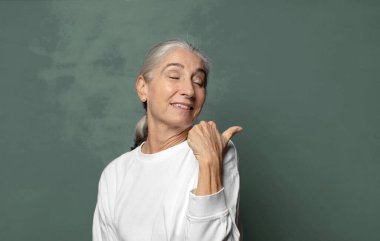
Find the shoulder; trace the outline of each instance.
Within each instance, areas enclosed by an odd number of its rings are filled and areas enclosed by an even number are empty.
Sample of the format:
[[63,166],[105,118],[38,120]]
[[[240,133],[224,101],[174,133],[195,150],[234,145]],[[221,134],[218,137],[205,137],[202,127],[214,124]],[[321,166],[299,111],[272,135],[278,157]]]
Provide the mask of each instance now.
[[100,177],[100,182],[105,181],[108,183],[116,182],[115,183],[119,182],[122,177],[124,176],[124,172],[128,169],[128,164],[129,166],[132,162],[133,151],[129,151],[118,156],[108,163],[103,170]]

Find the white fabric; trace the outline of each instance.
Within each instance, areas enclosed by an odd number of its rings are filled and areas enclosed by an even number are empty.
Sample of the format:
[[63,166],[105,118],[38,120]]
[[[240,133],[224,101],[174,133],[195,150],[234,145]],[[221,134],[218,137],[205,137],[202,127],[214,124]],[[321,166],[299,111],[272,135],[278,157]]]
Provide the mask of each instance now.
[[108,164],[102,173],[99,181],[98,198],[93,219],[93,241],[185,241],[239,241],[240,233],[237,225],[239,210],[239,192],[240,184],[238,168],[238,157],[234,144],[230,140],[223,160],[224,164],[223,188],[218,192],[211,195],[195,196],[192,191],[197,187],[199,164],[187,142],[186,141],[154,154],[145,154],[141,152],[142,144],[133,150],[120,156]]

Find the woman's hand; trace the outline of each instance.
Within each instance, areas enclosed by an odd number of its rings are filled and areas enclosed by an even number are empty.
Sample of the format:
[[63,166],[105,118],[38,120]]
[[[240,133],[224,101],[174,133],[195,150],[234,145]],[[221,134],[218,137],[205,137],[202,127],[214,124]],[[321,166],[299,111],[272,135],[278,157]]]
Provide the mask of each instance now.
[[202,121],[198,124],[193,126],[193,127],[188,134],[188,143],[199,163],[199,172],[198,185],[195,194],[198,195],[209,195],[217,192],[222,188],[223,172],[223,163],[224,151],[228,142],[234,135],[243,129],[239,126],[234,126],[229,128],[221,134],[220,133],[217,128],[215,122],[211,121],[208,122]]

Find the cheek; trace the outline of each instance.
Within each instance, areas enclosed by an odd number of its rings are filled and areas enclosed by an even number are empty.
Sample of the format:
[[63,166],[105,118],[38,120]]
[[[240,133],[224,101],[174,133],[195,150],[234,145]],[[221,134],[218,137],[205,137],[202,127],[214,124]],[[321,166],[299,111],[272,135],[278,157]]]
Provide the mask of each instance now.
[[149,91],[150,98],[153,100],[157,100],[161,98],[162,96],[163,98],[164,93],[167,92],[166,89],[168,87],[160,85],[155,84],[157,85],[152,86]]
[[155,87],[154,93],[155,97],[157,97],[161,99],[169,98],[171,94],[173,94],[175,91],[175,86],[173,85],[171,85],[163,83],[161,85],[156,88]]
[[173,86],[165,85],[161,85],[159,86],[155,86],[155,88],[151,88],[149,95],[151,107],[152,108],[156,111],[166,111],[167,108],[169,108],[169,103],[173,96],[173,93],[175,93],[175,89]]
[[205,91],[203,90],[199,90],[199,92],[197,94],[197,100],[198,98],[199,105],[203,105],[203,104],[205,101],[206,96],[205,95]]

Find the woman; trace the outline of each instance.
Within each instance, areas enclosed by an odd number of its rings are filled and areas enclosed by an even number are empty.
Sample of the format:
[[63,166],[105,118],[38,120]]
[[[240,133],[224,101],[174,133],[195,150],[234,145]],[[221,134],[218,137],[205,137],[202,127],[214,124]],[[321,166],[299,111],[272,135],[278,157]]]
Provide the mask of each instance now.
[[200,52],[187,42],[180,40],[168,40],[157,45],[151,49],[145,58],[142,69],[136,81],[136,91],[147,113],[136,126],[135,148],[112,161],[103,171],[99,183],[98,198],[93,221],[93,241],[127,240],[131,241],[154,240],[191,240],[198,241],[223,240],[238,241],[241,235],[238,228],[239,186],[238,159],[235,147],[230,139],[233,135],[242,130],[241,126],[233,126],[221,134],[213,121],[202,121],[194,126],[205,101],[209,65],[207,60]]

